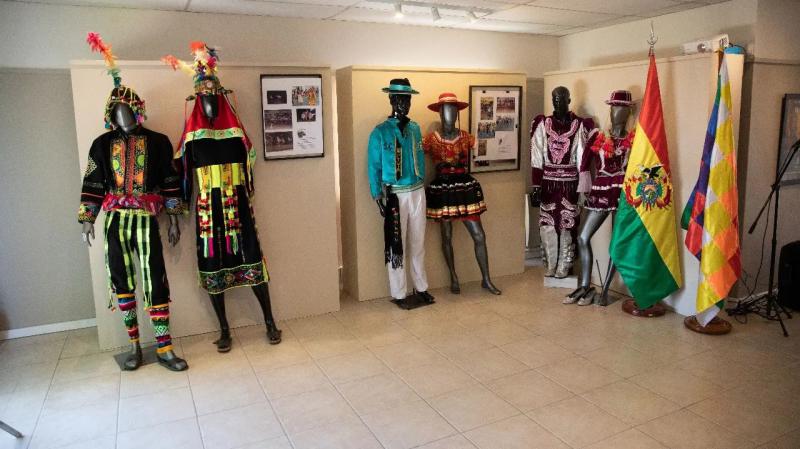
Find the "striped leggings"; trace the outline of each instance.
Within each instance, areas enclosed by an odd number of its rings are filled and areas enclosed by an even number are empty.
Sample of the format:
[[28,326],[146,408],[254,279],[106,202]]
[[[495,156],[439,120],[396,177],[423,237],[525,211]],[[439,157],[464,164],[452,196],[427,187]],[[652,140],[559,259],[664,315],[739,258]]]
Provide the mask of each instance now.
[[140,210],[121,209],[114,211],[106,212],[105,229],[105,243],[106,265],[110,291],[116,294],[119,307],[123,314],[123,319],[131,342],[137,342],[139,338],[137,311],[137,303],[135,293],[136,285],[134,259],[138,259],[141,275],[144,309],[149,312],[158,346],[157,351],[162,353],[172,349],[171,339],[169,331],[169,289],[163,257],[162,246],[156,218]]

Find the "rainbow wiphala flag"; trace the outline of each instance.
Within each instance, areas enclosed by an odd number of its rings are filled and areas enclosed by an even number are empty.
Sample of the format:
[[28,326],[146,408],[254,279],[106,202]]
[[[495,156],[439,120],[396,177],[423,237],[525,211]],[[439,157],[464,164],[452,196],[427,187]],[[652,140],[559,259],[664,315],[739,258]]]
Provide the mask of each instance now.
[[719,70],[715,100],[709,121],[704,145],[699,175],[693,191],[683,212],[681,226],[688,231],[685,240],[686,247],[700,261],[696,308],[698,322],[704,326],[710,322],[724,306],[724,300],[739,277],[741,270],[738,218],[738,201],[736,163],[731,114],[731,90],[725,54],[723,54]]

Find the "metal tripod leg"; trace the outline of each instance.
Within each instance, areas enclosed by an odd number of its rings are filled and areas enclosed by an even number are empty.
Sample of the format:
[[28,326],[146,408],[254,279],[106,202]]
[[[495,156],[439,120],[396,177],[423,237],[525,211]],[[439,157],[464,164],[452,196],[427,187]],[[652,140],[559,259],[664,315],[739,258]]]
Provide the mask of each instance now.
[[4,422],[0,420],[0,429],[1,429],[7,432],[16,438],[22,438],[23,436],[22,434],[15,429]]

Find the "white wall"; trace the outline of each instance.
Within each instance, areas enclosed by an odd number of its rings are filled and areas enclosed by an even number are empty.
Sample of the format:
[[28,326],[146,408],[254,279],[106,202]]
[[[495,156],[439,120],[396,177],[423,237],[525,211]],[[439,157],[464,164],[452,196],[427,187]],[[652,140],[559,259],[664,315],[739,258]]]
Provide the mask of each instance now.
[[[681,44],[727,32],[733,43],[747,47],[750,54],[755,40],[754,25],[756,21],[758,0],[733,0],[726,2],[648,19],[640,20],[564,36],[559,39],[559,60],[561,70],[640,60],[647,56],[648,46],[646,42],[649,37],[651,20],[658,39],[656,46],[656,54],[659,58],[681,55]],[[785,3],[798,3],[794,0],[786,0]]]
[[112,46],[119,58],[130,60],[153,60],[169,53],[188,58],[190,40],[200,40],[221,47],[222,67],[228,61],[264,64],[275,63],[329,65],[335,68],[351,65],[421,66],[499,69],[521,71],[532,77],[541,77],[544,72],[558,68],[557,37],[395,25],[231,15],[48,5],[0,1],[0,38],[4,53],[0,66],[23,67],[67,67],[70,59],[87,59],[91,57],[85,38],[87,31],[99,32]]
[[757,44],[756,56],[761,59],[770,59],[800,61],[800,1],[794,0],[758,0],[757,23],[755,37]]

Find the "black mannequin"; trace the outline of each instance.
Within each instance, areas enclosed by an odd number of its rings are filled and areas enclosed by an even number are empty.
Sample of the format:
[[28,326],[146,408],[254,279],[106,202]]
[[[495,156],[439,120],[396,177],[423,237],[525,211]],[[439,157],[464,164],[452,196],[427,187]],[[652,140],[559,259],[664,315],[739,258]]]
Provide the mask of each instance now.
[[[267,283],[262,283],[251,287],[261,307],[267,329],[267,336],[270,344],[277,344],[281,342],[281,337],[282,331],[278,329],[275,323],[271,307],[271,302]],[[229,325],[227,319],[225,306],[224,293],[209,294],[210,301],[220,324],[221,333],[219,339],[214,342],[217,346],[218,352],[226,352],[230,351],[232,342]],[[204,115],[212,122],[218,116],[219,104],[216,94],[208,94],[206,95],[198,95],[197,100],[200,101]]]
[[[489,276],[488,257],[485,234],[480,219],[476,220],[466,220],[462,221],[473,240],[476,258],[482,274],[482,287],[486,289],[493,294],[500,295],[501,291],[493,284]],[[459,281],[455,269],[452,242],[452,221],[444,220],[440,222],[441,227],[442,249],[449,269],[451,280],[451,293],[460,293]],[[447,140],[453,140],[458,136],[460,131],[455,125],[458,118],[458,108],[456,104],[443,104],[439,111],[442,128],[441,137]]]
[[[111,118],[115,130],[125,136],[139,128],[139,124],[136,119],[133,111],[129,105],[122,103],[116,103],[112,109]],[[143,355],[139,341],[131,344],[131,351],[124,363],[126,370],[136,370],[142,363]],[[184,360],[177,357],[172,349],[156,356],[165,362],[171,370],[178,371],[182,371],[188,368],[188,364]],[[173,215],[169,215],[170,223],[168,235],[170,245],[174,247],[180,241],[180,231],[177,216]],[[83,240],[91,247],[91,241],[95,238],[94,225],[90,222],[84,222],[82,225]]]
[[[553,118],[561,122],[567,122],[570,118],[570,111],[569,106],[571,102],[570,93],[566,87],[560,86],[555,88],[552,92]],[[531,206],[536,207],[540,206],[541,194],[541,187],[533,187],[531,198]]]
[[411,100],[411,95],[391,94],[389,96],[390,104],[392,108],[392,113],[390,117],[398,119],[398,127],[402,134],[405,130],[405,128],[409,121],[408,114],[410,110]]

